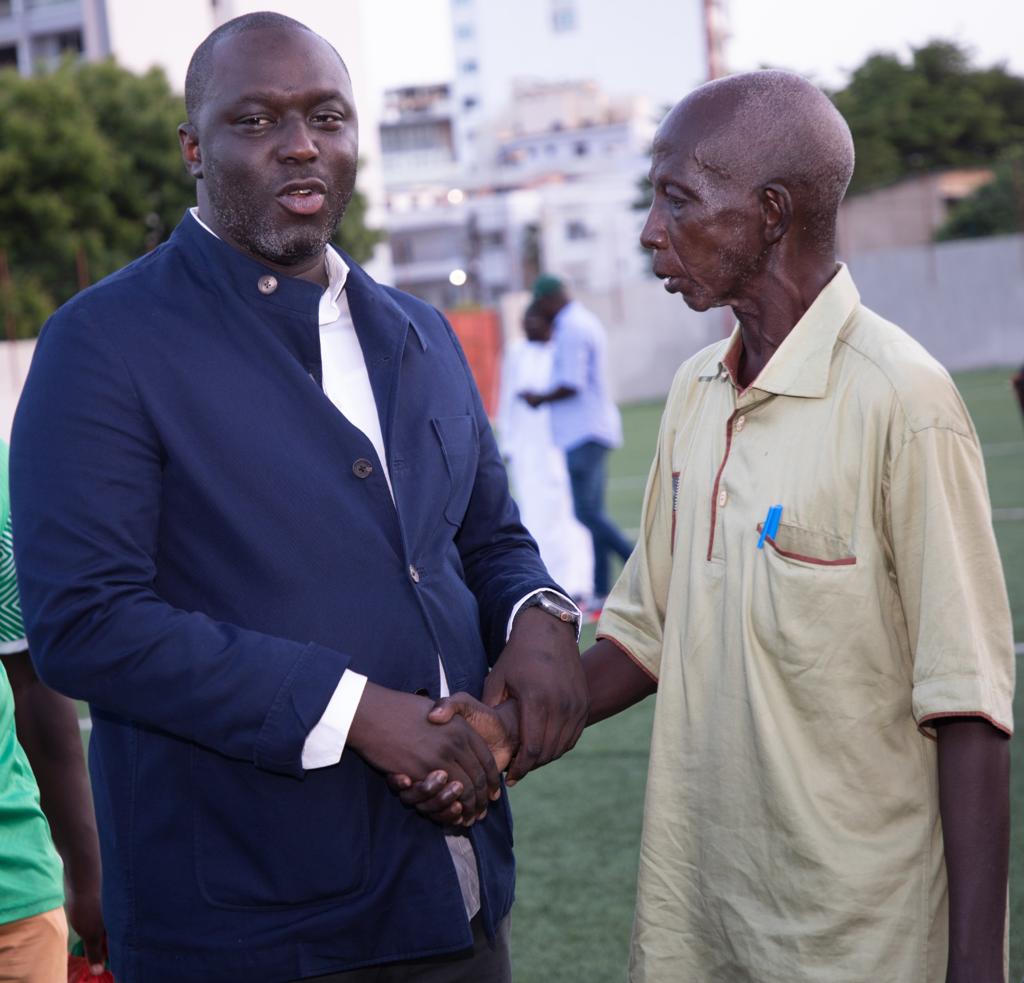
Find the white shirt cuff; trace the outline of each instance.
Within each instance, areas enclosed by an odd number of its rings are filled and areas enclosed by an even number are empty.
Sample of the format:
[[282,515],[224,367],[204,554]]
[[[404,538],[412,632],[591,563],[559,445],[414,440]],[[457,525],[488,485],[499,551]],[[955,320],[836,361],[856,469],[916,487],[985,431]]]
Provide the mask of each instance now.
[[579,642],[580,638],[582,619],[582,613],[576,604],[562,593],[549,588],[539,588],[529,593],[520,599],[513,608],[507,624],[506,637],[506,642],[511,634],[514,621],[520,610],[527,601],[538,594],[546,593],[563,600],[574,610],[579,617],[576,626],[576,641]]
[[348,734],[367,681],[367,677],[351,670],[345,670],[320,720],[310,731],[303,746],[301,761],[302,767],[307,770],[325,767],[336,764],[340,759],[346,743]]

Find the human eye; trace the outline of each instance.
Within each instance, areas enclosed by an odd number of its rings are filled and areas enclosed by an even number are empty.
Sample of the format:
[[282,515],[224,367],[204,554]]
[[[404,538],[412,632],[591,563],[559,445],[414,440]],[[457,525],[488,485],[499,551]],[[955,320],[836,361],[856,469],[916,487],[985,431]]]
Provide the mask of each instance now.
[[261,113],[254,113],[242,116],[236,120],[236,124],[246,130],[260,130],[272,125],[273,121],[268,115]]
[[343,114],[334,110],[319,110],[310,117],[312,122],[324,128],[331,129],[336,129],[341,127],[345,121]]

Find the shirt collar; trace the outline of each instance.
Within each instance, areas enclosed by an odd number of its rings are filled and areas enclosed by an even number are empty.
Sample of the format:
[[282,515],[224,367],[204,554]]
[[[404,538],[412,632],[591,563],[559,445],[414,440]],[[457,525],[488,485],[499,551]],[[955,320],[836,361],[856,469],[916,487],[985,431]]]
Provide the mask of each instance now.
[[[790,332],[749,388],[781,395],[820,398],[826,394],[833,352],[840,332],[858,306],[861,299],[846,265],[840,263],[835,274]],[[726,347],[719,369],[735,383],[741,346],[740,328],[737,323]]]
[[[335,249],[327,248],[325,265],[328,278],[328,286],[326,290],[331,302],[336,304],[346,284],[349,272],[349,266]],[[196,206],[192,206],[189,210],[190,214],[203,229],[215,238],[221,239],[200,217]]]

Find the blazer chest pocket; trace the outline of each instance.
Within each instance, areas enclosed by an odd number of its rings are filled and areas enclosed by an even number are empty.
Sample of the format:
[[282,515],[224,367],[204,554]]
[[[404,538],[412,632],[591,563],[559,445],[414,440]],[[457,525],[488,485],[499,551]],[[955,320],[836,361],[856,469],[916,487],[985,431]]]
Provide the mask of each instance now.
[[456,527],[461,525],[473,490],[479,454],[475,417],[469,415],[434,418],[432,424],[438,439],[450,481],[450,489],[444,511],[445,518]]

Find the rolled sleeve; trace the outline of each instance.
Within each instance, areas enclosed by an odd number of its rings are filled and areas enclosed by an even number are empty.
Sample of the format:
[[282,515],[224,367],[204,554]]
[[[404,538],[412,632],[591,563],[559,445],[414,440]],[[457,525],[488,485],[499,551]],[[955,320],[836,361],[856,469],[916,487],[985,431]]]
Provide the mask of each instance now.
[[973,433],[935,427],[910,434],[892,465],[889,504],[895,571],[913,659],[913,712],[919,727],[945,716],[974,716],[985,719],[1007,734],[1013,731],[1012,706],[1015,668],[1011,621],[1003,571],[993,531],[981,451]]

